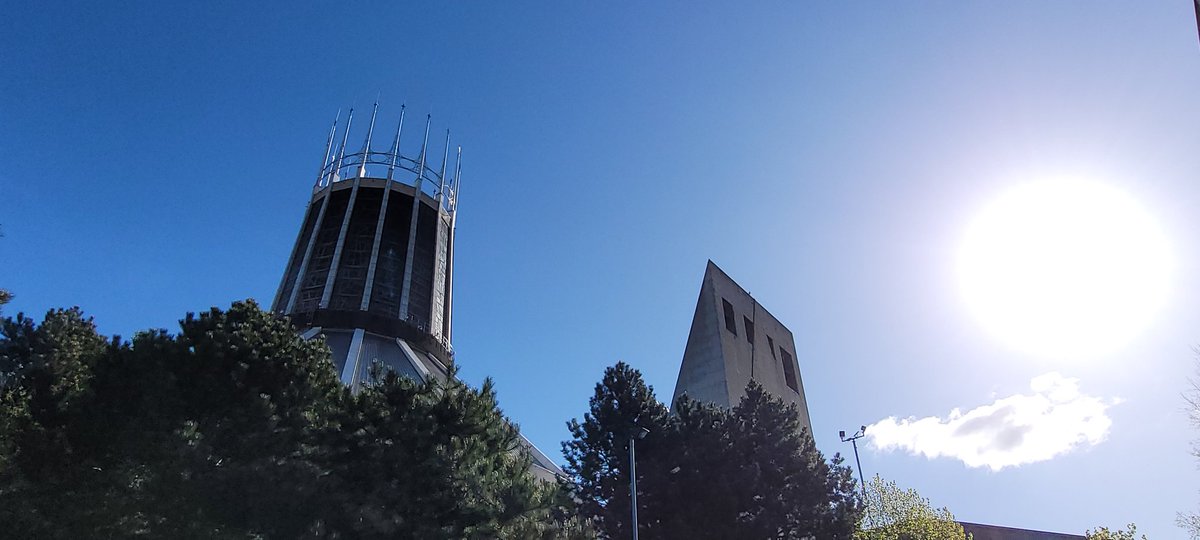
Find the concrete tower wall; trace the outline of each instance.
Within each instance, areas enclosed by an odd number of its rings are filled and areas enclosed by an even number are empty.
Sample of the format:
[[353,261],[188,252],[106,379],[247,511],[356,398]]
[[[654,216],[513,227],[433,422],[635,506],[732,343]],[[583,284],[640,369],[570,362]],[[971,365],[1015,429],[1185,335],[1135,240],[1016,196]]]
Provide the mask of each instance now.
[[812,430],[792,332],[710,260],[706,269],[672,402],[685,394],[694,399],[729,408],[737,405],[745,393],[745,388],[752,379],[763,386],[766,391],[798,407],[803,426]]
[[685,349],[684,356],[671,405],[686,393],[690,398],[727,408],[731,407],[728,379],[721,336],[721,324],[716,307],[720,302],[706,276],[701,288]]
[[[449,248],[450,216],[425,195],[418,208],[417,231],[409,280],[408,311],[400,313],[400,303],[404,286],[406,254],[412,215],[412,187],[393,182],[387,210],[381,228],[379,222],[385,180],[366,178],[336,183],[317,192],[310,204],[284,279],[274,303],[274,311],[291,314],[311,313],[319,310],[360,311],[365,302],[368,313],[405,319],[437,336],[447,334],[450,321],[444,310],[449,282],[445,267]],[[372,253],[376,227],[380,229],[380,248],[373,259]],[[368,276],[373,265],[375,270],[370,295],[365,297]],[[305,257],[311,243],[311,255]],[[351,212],[351,194],[354,198]]]
[[[291,316],[301,327],[361,328],[380,335],[415,340],[446,364],[451,362],[448,340],[451,322],[449,302],[450,273],[447,268],[452,241],[451,214],[426,194],[422,194],[415,221],[412,216],[414,187],[380,178],[356,178],[329,184],[317,190],[310,201],[302,227],[273,306],[274,311]],[[414,238],[410,269],[406,268],[410,238]],[[388,189],[386,209],[382,206]],[[414,221],[417,233],[411,234]]]

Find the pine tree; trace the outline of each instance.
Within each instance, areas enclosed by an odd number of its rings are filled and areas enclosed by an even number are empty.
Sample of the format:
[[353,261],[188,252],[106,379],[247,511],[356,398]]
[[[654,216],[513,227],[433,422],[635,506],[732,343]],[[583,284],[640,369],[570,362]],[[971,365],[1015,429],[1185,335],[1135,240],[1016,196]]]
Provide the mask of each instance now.
[[574,439],[563,444],[568,473],[575,479],[582,516],[596,520],[601,532],[611,538],[625,537],[630,532],[630,520],[627,441],[633,425],[646,426],[652,431],[637,444],[639,532],[643,538],[798,538],[850,539],[861,509],[849,469],[841,465],[838,457],[828,464],[800,425],[798,411],[751,382],[741,403],[730,411],[684,399],[675,404],[675,414],[669,416],[636,370],[621,362],[608,370],[597,387],[583,422],[568,423]]
[[520,521],[555,525],[552,513],[563,504],[554,487],[536,483],[528,472],[528,459],[518,447],[515,428],[500,413],[490,381],[477,391],[460,383],[419,383],[390,374],[356,395],[340,385],[323,342],[300,340],[289,323],[259,309],[253,302],[237,302],[227,311],[216,310],[183,319],[177,336],[161,330],[140,333],[129,342],[103,340],[77,309],[52,311],[39,326],[22,315],[0,321],[0,523],[19,536],[43,538],[127,537],[210,538],[420,537],[425,538],[495,537]]
[[516,429],[499,413],[490,379],[477,391],[451,378],[448,383],[418,382],[388,372],[374,385],[349,398],[347,406],[337,412],[321,436],[322,462],[332,478],[326,488],[333,495],[325,511],[326,527],[351,532],[357,538],[440,538],[495,537],[504,525],[547,506],[552,495],[528,473],[529,457],[516,451],[520,447]]
[[741,499],[746,504],[740,512],[739,526],[751,538],[850,538],[860,513],[860,504],[849,468],[841,466],[840,455],[828,463],[816,447],[806,428],[802,427],[797,407],[769,394],[756,382],[750,381],[742,401],[730,411],[731,459],[740,459],[737,470],[745,491]]
[[[602,382],[596,385],[594,394],[589,401],[590,409],[582,423],[572,419],[567,425],[574,439],[563,443],[563,451],[567,463],[566,472],[572,476],[581,514],[593,520],[599,530],[610,537],[626,537],[631,535],[630,515],[628,443],[638,430],[645,429],[649,431],[639,445],[638,464],[647,464],[656,460],[658,452],[649,449],[661,447],[654,443],[666,436],[668,411],[656,398],[652,389],[644,383],[640,373],[623,362],[606,370]],[[657,502],[653,495],[639,498],[639,511],[650,520],[654,519]],[[646,470],[661,472],[659,467],[644,466],[638,471],[640,485],[646,485]]]

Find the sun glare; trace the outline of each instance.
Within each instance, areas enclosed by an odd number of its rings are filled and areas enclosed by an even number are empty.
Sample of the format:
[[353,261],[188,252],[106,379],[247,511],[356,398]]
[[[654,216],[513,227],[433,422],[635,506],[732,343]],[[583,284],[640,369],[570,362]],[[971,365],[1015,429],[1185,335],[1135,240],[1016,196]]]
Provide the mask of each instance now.
[[1082,358],[1111,352],[1128,343],[1149,325],[1166,300],[1172,261],[1167,241],[1152,217],[1124,192],[1107,185],[1077,180],[1052,180],[1023,184],[1002,195],[984,209],[967,229],[958,262],[961,291],[974,315],[989,332],[1021,352],[1064,358]]

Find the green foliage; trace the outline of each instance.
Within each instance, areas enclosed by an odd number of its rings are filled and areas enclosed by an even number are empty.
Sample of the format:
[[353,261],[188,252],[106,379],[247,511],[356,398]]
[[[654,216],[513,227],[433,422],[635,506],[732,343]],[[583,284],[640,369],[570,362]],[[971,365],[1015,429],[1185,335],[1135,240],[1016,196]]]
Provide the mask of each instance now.
[[[419,538],[495,537],[504,525],[535,509],[543,507],[551,495],[529,475],[529,456],[520,452],[517,432],[499,413],[490,379],[478,392],[457,381],[418,383],[388,371],[376,385],[347,399],[347,405],[335,413],[321,435],[322,446],[332,453],[321,460],[333,479],[326,488],[337,494],[327,525],[336,530],[354,531],[355,536]],[[393,509],[408,509],[400,516]]]
[[877,474],[866,486],[866,512],[854,536],[855,540],[961,540],[970,538],[947,508],[934,509],[928,500],[912,489],[902,489],[892,481],[883,480]]
[[[1107,527],[1100,527],[1094,531],[1088,530],[1084,536],[1089,540],[1138,540],[1135,524],[1130,523],[1127,530],[1118,529],[1110,531]],[[1146,536],[1142,535],[1140,540],[1147,540]]]
[[419,383],[389,374],[355,395],[338,383],[324,343],[300,340],[288,323],[260,310],[251,300],[183,319],[178,336],[161,331],[140,332],[131,342],[105,341],[78,309],[51,311],[39,326],[23,316],[0,319],[0,516],[7,530],[38,538],[144,537],[183,538],[493,538],[522,523],[556,532],[553,511],[562,512],[561,488],[534,482],[512,425],[499,413],[490,381],[477,391],[456,381]]
[[547,519],[545,515],[535,513],[519,519],[504,527],[497,532],[497,538],[516,540],[595,540],[599,537],[597,532],[589,521],[576,517],[568,517]]
[[[628,494],[627,444],[637,428],[644,427],[651,430],[640,446],[642,450],[640,478],[646,477],[648,472],[656,479],[662,478],[661,470],[647,465],[655,454],[653,442],[665,436],[668,412],[655,398],[652,390],[642,380],[640,373],[622,362],[607,370],[590,401],[590,412],[585,415],[583,424],[573,420],[567,424],[575,440],[563,443],[564,454],[568,463],[566,470],[575,482],[575,496],[580,502],[580,514],[594,520],[599,530],[611,537],[629,537],[630,500]],[[646,495],[639,502],[642,507],[659,505],[654,495]]]
[[671,416],[636,370],[621,362],[607,370],[590,401],[590,409],[581,422],[574,420],[568,423],[573,439],[563,444],[567,472],[573,477],[581,515],[592,520],[605,538],[630,537],[630,515],[628,442],[631,434],[644,427],[650,432],[636,443],[639,531],[643,538],[851,538],[860,510],[850,471],[837,456],[828,464],[800,425],[798,411],[751,382],[741,403],[729,411],[682,398]]

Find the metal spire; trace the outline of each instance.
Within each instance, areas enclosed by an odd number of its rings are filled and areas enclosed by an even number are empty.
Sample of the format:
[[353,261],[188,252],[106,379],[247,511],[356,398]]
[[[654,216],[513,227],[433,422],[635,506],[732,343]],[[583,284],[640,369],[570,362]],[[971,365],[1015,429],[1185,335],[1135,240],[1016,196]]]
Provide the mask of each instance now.
[[443,159],[439,174],[439,181],[440,181],[436,197],[438,200],[440,205],[442,200],[446,183],[445,180],[445,175],[448,158],[448,153],[450,137],[450,130],[447,128],[445,142]]
[[366,165],[369,157],[370,149],[370,144],[373,132],[374,125],[378,108],[378,100],[374,103],[372,115],[368,131],[363,147],[362,153],[362,157],[357,177],[366,177]]
[[422,179],[424,175],[429,128],[432,115],[428,113],[417,176],[414,182],[413,203],[411,213],[408,239],[398,316],[404,320],[410,320],[409,303],[414,255],[418,222]]
[[339,155],[331,173],[331,178],[330,183],[337,182],[340,178],[340,169],[344,158],[346,145],[353,118],[354,109],[352,107],[349,112],[347,123],[344,131],[343,138],[340,146]]
[[319,187],[321,183],[324,175],[324,169],[328,166],[332,156],[331,152],[332,148],[332,143],[336,130],[337,123],[340,118],[340,107],[331,126],[327,139],[327,143],[322,164],[319,169],[316,182]]
[[457,146],[457,154],[455,171],[453,180],[450,188],[450,192],[453,202],[452,207],[456,207],[458,197],[461,166],[461,146]]
[[399,145],[403,124],[405,113],[405,105],[402,104],[400,117],[393,145],[390,152],[391,156],[391,160],[388,171],[387,179],[390,181],[393,177],[394,170],[397,164],[399,153]]
[[415,192],[415,196],[419,195],[420,191],[420,183],[424,177],[429,130],[431,119],[431,114],[427,114],[427,120],[424,132],[424,134],[417,179],[417,191]]

